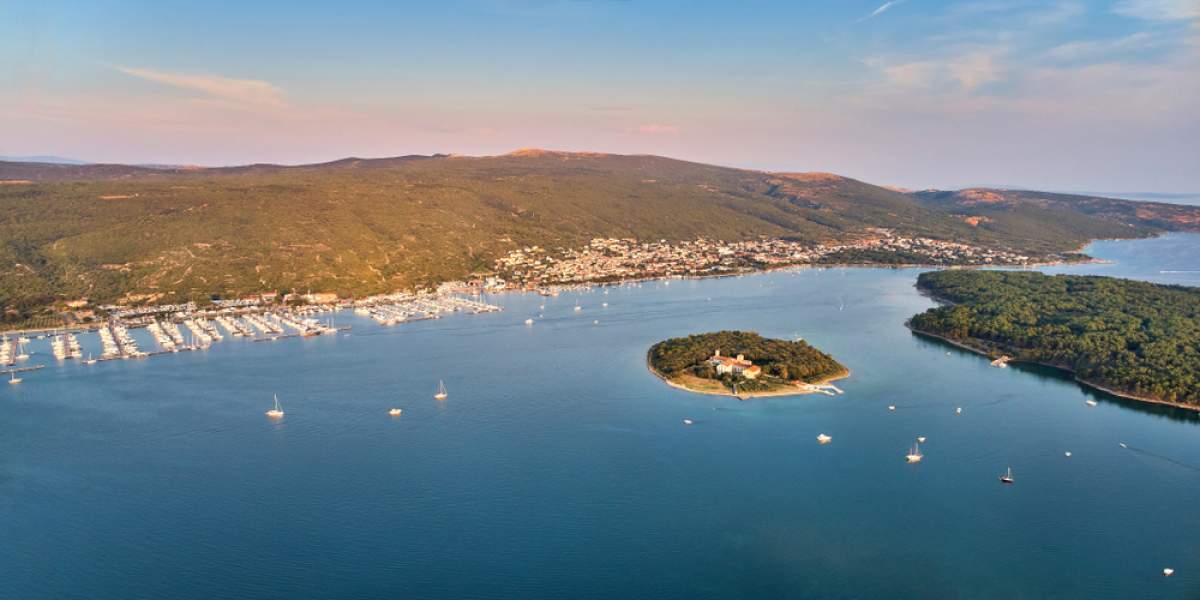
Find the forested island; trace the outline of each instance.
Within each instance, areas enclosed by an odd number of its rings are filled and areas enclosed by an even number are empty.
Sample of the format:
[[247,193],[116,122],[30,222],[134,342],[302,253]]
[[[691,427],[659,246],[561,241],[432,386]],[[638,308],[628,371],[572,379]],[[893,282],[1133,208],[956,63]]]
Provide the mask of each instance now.
[[670,384],[693,392],[738,396],[785,395],[820,392],[826,393],[841,392],[829,382],[849,375],[849,371],[829,355],[800,340],[794,341],[766,338],[754,332],[734,331],[720,331],[664,340],[652,346],[648,353],[648,365],[651,371]]
[[948,304],[914,316],[909,324],[914,331],[939,337],[992,356],[1008,355],[1014,360],[1032,362],[1070,370],[1080,382],[1129,398],[1175,404],[1200,410],[1200,289],[1097,276],[1049,275],[1033,272],[953,270],[920,274],[917,288]]

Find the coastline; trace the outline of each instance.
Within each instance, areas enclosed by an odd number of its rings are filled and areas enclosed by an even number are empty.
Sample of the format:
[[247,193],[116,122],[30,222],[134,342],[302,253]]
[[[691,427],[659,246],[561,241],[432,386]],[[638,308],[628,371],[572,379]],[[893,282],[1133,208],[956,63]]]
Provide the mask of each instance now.
[[[761,266],[737,271],[706,274],[666,275],[648,275],[601,281],[566,282],[547,284],[536,289],[512,288],[476,292],[472,295],[478,296],[490,293],[523,293],[562,288],[586,288],[624,285],[644,282],[694,279],[699,280],[759,274],[794,269],[864,268],[917,269],[979,269],[994,268],[1028,269],[1071,264],[1087,264],[1108,262],[1089,256],[1081,260],[1062,260],[1033,262],[1025,264],[952,264],[924,263],[822,263],[802,262]],[[86,332],[101,328],[104,322],[89,322],[57,327],[0,329],[0,334],[16,335],[31,334],[50,334],[62,331]],[[1072,253],[1081,254],[1082,249],[1096,240],[1084,244]],[[409,293],[401,291],[394,291],[390,293]]]
[[645,364],[648,370],[659,379],[671,387],[692,393],[736,398],[740,400],[746,400],[758,397],[779,397],[803,395],[823,393],[823,394],[830,395],[818,387],[831,385],[831,382],[847,378],[851,375],[850,369],[845,369],[844,373],[825,378],[815,383],[807,383],[792,389],[787,389],[745,394],[735,394],[731,391],[715,391],[695,389],[673,381],[654,368],[650,362],[648,351]]
[[[1019,358],[1009,358],[1009,363],[1027,364],[1036,365],[1053,369],[1069,374],[1073,381],[1085,387],[1116,397],[1128,400],[1162,405],[1196,412],[1200,412],[1200,406],[1170,401],[1148,396],[1142,396],[1129,392],[1109,388],[1097,383],[1080,378],[1072,369],[1066,366]],[[938,340],[966,351],[990,358],[990,354],[983,350],[962,342],[932,333],[913,328],[910,322],[906,320],[905,325],[911,332],[920,336]]]

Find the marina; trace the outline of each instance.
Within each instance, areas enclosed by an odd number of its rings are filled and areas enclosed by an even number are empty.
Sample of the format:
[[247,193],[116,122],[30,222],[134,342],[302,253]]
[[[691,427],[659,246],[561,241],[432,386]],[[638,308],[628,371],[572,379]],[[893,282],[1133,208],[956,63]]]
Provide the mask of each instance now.
[[[190,305],[124,309],[98,327],[56,331],[46,335],[37,335],[36,343],[48,342],[49,353],[58,361],[76,360],[87,365],[116,360],[139,359],[208,349],[229,337],[265,341],[328,335],[349,331],[350,325],[336,326],[333,318],[346,307],[335,305],[288,307],[264,306],[257,303],[213,310],[202,310]],[[501,311],[499,306],[468,298],[445,294],[392,294],[367,299],[351,304],[355,314],[369,316],[382,326],[439,318],[454,313],[481,314]],[[9,335],[0,333],[0,367],[10,366],[30,360],[27,350],[35,341],[22,334]],[[79,338],[94,335],[100,346],[98,355],[85,354]],[[143,350],[132,332],[140,329],[146,332],[153,344],[152,350]]]

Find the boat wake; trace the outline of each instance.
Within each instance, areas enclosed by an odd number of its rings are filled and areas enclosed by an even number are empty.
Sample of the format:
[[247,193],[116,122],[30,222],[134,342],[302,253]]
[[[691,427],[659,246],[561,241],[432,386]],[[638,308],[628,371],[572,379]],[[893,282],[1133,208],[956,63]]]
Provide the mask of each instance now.
[[1128,450],[1139,454],[1145,456],[1170,463],[1200,474],[1200,465],[1196,465],[1183,462],[1168,456],[1162,455],[1126,444],[1124,447]]

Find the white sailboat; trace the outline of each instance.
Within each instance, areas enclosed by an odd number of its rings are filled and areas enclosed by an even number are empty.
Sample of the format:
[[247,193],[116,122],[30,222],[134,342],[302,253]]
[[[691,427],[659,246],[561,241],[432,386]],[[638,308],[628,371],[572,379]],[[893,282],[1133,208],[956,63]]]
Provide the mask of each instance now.
[[448,397],[448,393],[447,392],[443,381],[439,380],[437,391],[433,397],[438,400],[442,400]]
[[909,452],[906,456],[907,462],[911,463],[915,463],[919,462],[923,459],[923,455],[919,448],[919,441],[911,447]]
[[265,413],[268,417],[275,418],[282,418],[285,414],[280,405],[277,394],[274,397],[274,404],[273,408],[269,410]]
[[1009,467],[1006,473],[1000,476],[999,479],[1002,483],[1010,484],[1014,482],[1011,467]]
[[92,358],[92,356],[89,352],[87,359],[84,362],[85,365],[94,365],[98,362],[97,359]]
[[16,377],[16,371],[11,371],[10,373],[11,377],[9,383],[12,384],[19,384],[24,380]]

